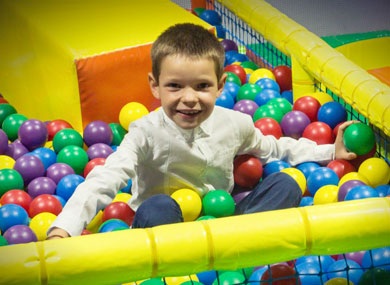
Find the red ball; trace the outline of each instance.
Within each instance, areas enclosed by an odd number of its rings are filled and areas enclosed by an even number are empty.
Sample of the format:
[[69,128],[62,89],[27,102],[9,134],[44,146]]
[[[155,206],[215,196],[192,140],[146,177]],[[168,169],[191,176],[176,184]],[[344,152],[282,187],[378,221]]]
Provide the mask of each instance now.
[[240,80],[242,85],[244,85],[247,81],[247,75],[244,69],[244,68],[239,65],[237,65],[231,64],[233,65],[229,65],[224,68],[224,72],[231,72],[235,74],[239,77]]
[[294,102],[293,106],[293,110],[300,111],[306,114],[309,118],[311,122],[313,122],[317,121],[317,113],[321,106],[320,102],[316,99],[310,96],[306,96],[299,98]]
[[102,222],[104,222],[111,219],[119,219],[123,221],[130,226],[132,224],[134,217],[135,213],[126,202],[118,201],[110,204],[104,209],[102,218]]
[[22,190],[16,190],[10,190],[5,193],[1,198],[1,201],[0,199],[2,205],[9,204],[14,204],[18,205],[22,207],[28,212],[32,199],[28,193]]
[[235,183],[242,187],[250,187],[256,185],[260,180],[262,176],[263,172],[263,168],[261,163],[258,158],[250,155],[242,155],[237,157],[234,161],[234,179]]
[[29,210],[29,216],[32,218],[38,214],[44,212],[48,212],[57,215],[62,211],[62,205],[59,200],[55,197],[51,195],[47,194],[43,194],[34,198],[31,202]]
[[84,169],[84,177],[86,177],[93,168],[98,165],[104,165],[106,158],[95,158],[91,160],[86,164],[86,165]]
[[334,138],[332,130],[328,124],[321,122],[311,122],[305,129],[302,135],[302,137],[309,139],[316,142],[318,145],[325,144],[331,144],[334,142]]
[[59,120],[54,120],[49,122],[46,127],[47,127],[48,131],[48,141],[52,141],[56,133],[63,129],[64,129],[68,128],[73,129],[72,125],[65,121],[65,120],[57,119]]
[[292,285],[301,284],[299,277],[294,276],[296,273],[294,269],[289,266],[285,264],[275,264],[270,266],[270,270],[266,270],[263,274],[261,278],[261,281],[271,281],[269,282],[270,283],[266,282],[265,283],[261,282],[261,284],[270,285]]
[[340,123],[336,125],[333,129],[333,133],[334,137],[337,137],[338,130],[341,124],[345,123],[344,122],[340,122]]
[[331,169],[336,173],[340,180],[345,174],[346,174],[350,172],[355,172],[356,170],[355,168],[349,161],[341,159],[337,159],[328,163],[327,167]]
[[86,229],[84,229],[81,234],[82,235],[87,235],[92,234],[92,232]]
[[287,66],[283,65],[279,65],[281,66],[278,66],[273,69],[273,73],[278,84],[281,92],[292,89],[292,75],[291,68]]
[[2,98],[0,98],[0,104],[5,103],[9,103],[6,99]]
[[264,135],[272,135],[277,139],[279,139],[282,135],[282,130],[279,124],[275,119],[269,117],[265,117],[259,119],[254,123],[255,127],[259,129]]

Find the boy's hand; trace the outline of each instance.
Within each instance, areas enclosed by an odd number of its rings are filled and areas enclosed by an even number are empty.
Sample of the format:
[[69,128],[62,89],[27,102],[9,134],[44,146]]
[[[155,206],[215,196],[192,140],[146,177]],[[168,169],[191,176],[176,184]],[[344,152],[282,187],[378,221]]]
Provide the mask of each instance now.
[[70,237],[70,236],[65,230],[58,228],[54,228],[49,234],[46,240],[56,239]]
[[340,159],[351,160],[357,157],[358,156],[354,153],[347,150],[343,142],[343,137],[345,129],[349,126],[355,123],[357,123],[360,121],[349,121],[345,122],[339,126],[335,142],[335,159]]

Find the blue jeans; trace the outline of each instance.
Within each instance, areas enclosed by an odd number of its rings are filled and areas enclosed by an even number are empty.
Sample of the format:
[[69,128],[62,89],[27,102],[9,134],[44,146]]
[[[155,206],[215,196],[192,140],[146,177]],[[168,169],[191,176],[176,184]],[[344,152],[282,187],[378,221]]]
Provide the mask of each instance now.
[[[277,172],[268,176],[261,182],[244,198],[236,204],[235,215],[289,208],[298,206],[302,197],[302,192],[298,185],[292,177],[285,173]],[[168,195],[158,194],[149,198],[142,203],[137,210],[133,221],[132,228],[145,228],[159,225],[183,222],[182,214],[178,203]],[[249,190],[236,187],[232,192]]]

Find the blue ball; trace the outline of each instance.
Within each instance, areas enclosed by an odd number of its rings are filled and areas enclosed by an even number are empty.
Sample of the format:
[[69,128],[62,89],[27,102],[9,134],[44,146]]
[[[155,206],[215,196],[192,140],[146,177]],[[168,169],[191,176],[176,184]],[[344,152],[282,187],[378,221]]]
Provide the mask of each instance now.
[[281,97],[287,99],[292,105],[293,103],[293,95],[292,91],[288,90],[285,91],[284,90],[281,94]]
[[369,250],[365,253],[362,259],[362,267],[364,268],[368,268],[372,266],[390,271],[390,247],[382,247],[384,248],[380,248]]
[[249,59],[246,55],[238,53],[237,53],[233,55],[230,62],[229,63],[229,64],[233,64],[235,62],[242,62],[249,61]]
[[320,167],[321,167],[318,163],[312,162],[306,162],[299,164],[295,167],[303,173],[306,179],[307,179],[314,170]]
[[229,93],[228,91],[223,91],[219,97],[217,99],[215,105],[217,105],[225,108],[232,109],[233,109],[235,102],[233,98]]
[[276,81],[270,78],[261,78],[255,83],[263,89],[271,89],[277,91],[280,95],[280,88]]
[[348,274],[349,280],[353,282],[354,284],[358,284],[358,282],[363,273],[363,271],[358,263],[348,259],[344,259],[336,261],[331,265],[329,266],[327,275],[329,279],[333,279],[334,278],[339,277],[347,279],[347,271],[348,269]]
[[353,187],[346,195],[343,201],[355,200],[369,198],[379,197],[379,196],[375,189],[367,185],[360,185]]
[[81,176],[76,174],[72,174],[64,176],[59,182],[58,182],[56,191],[56,195],[60,196],[61,197],[66,201],[72,196],[75,190],[80,183],[84,182],[85,179]]
[[309,191],[313,197],[319,188],[326,185],[338,185],[339,181],[339,179],[337,175],[332,169],[325,167],[320,167],[316,169],[310,174],[310,175],[307,180],[307,187]]
[[239,54],[238,52],[234,50],[230,50],[230,51],[225,52],[225,59],[226,65],[228,65],[234,62],[233,60],[235,56]]
[[110,219],[105,222],[100,226],[98,231],[99,233],[110,232],[117,230],[126,228],[127,230],[129,227],[124,221],[117,219]]
[[274,98],[281,98],[280,93],[272,89],[265,89],[261,91],[255,96],[254,101],[257,103],[259,107],[266,104],[269,101]]
[[326,103],[322,105],[318,111],[317,116],[318,120],[327,124],[333,129],[334,128],[340,123],[346,121],[347,117],[347,113],[343,106],[340,103],[333,101]]
[[316,255],[310,255],[308,256],[303,256],[297,259],[296,261],[296,265],[298,265],[304,263],[313,263],[317,265],[321,268],[323,272],[328,270],[329,266],[335,262],[335,261],[331,256],[325,255],[318,256]]
[[45,147],[40,147],[42,148],[38,148],[32,151],[31,154],[39,158],[42,162],[44,166],[44,167],[46,171],[48,167],[55,163],[56,163],[57,155],[55,152],[55,151]]
[[390,185],[379,185],[381,186],[377,186],[375,189],[377,192],[380,198],[381,197],[385,197],[389,195],[390,195]]
[[264,272],[268,270],[268,266],[264,266],[264,267],[258,269],[253,272],[248,281],[250,282],[246,284],[252,284],[252,282],[256,282],[256,284],[261,281],[261,278],[264,273]]
[[29,220],[28,215],[25,209],[22,207],[18,205],[14,204],[6,204],[0,207],[0,229],[2,233],[3,233],[9,228],[16,225],[24,225],[28,226],[29,224]]
[[116,145],[112,145],[110,146],[113,151],[115,152],[117,150],[118,146]]
[[286,162],[281,160],[277,160],[266,164],[263,169],[263,178],[264,178],[273,173],[280,172],[282,169],[289,168],[292,166]]
[[233,82],[226,82],[223,91],[224,91],[228,92],[232,97],[235,100],[240,88],[240,86]]
[[299,274],[300,284],[305,285],[319,284],[323,284],[327,281],[327,277],[323,270],[317,263],[305,262],[296,266],[296,270]]
[[226,32],[225,28],[221,25],[215,25],[216,30],[217,34],[217,37],[220,38],[225,39],[226,37]]
[[215,280],[216,280],[217,276],[217,272],[213,270],[209,271],[207,271],[198,273],[196,274],[200,282],[205,285],[212,285]]
[[306,196],[302,198],[300,202],[299,207],[312,206],[314,204],[313,201],[314,200],[313,197],[308,197]]
[[133,194],[131,193],[132,183],[132,179],[129,179],[128,182],[127,186],[126,186],[123,188],[121,190],[122,193],[126,193]]
[[221,25],[222,21],[221,17],[220,16],[216,11],[207,9],[202,12],[199,17],[203,20],[211,25],[215,26],[217,25]]
[[60,196],[56,195],[51,195],[53,196],[59,200],[62,206],[63,207],[64,207],[67,201]]

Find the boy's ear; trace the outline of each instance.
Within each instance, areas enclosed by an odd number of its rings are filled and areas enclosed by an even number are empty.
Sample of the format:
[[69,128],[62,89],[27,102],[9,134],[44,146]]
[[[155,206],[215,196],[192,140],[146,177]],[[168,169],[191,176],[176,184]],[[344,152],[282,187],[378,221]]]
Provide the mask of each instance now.
[[223,73],[222,77],[221,75],[221,78],[218,83],[218,96],[217,96],[218,98],[221,94],[224,88],[224,86],[226,82],[227,78],[227,74],[226,73]]
[[158,84],[156,80],[151,72],[149,72],[148,75],[148,79],[151,91],[153,95],[156,99],[160,99],[159,91],[158,88]]

